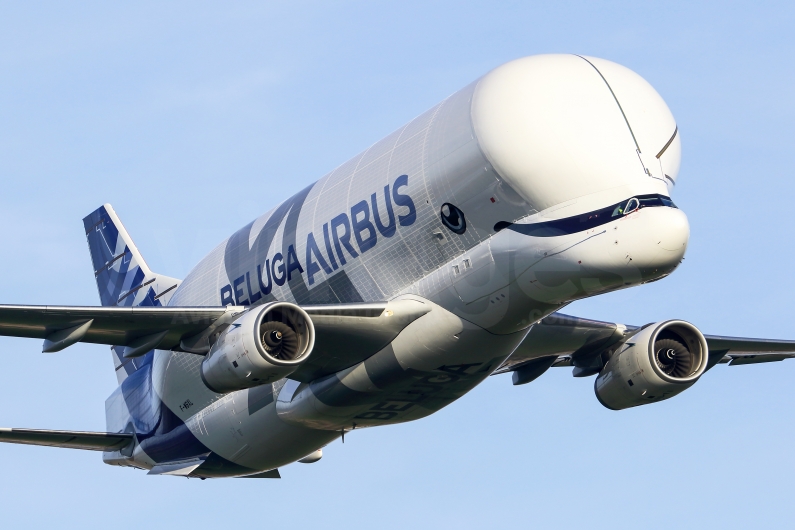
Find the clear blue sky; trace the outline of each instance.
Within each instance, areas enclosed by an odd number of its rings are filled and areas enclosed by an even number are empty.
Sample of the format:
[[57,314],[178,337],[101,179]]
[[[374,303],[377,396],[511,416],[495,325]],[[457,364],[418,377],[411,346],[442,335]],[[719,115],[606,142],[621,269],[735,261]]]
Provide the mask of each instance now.
[[[571,305],[567,312],[587,317],[636,324],[671,318],[687,318],[707,333],[795,339],[792,298],[795,99],[795,10],[790,2],[266,2],[85,2],[31,2],[0,3],[0,303],[95,305],[98,300],[80,219],[102,203],[112,203],[153,270],[178,277],[228,234],[490,69],[525,54],[568,52],[604,57],[635,69],[657,88],[677,118],[685,155],[674,199],[689,215],[693,234],[684,264],[665,281]],[[795,488],[794,361],[741,368],[716,367],[688,392],[663,403],[616,413],[603,408],[593,396],[593,379],[573,379],[568,369],[551,370],[535,383],[514,389],[508,376],[494,377],[445,410],[417,423],[358,432],[330,445],[320,463],[285,467],[282,480],[187,480],[104,466],[97,453],[10,445],[0,446],[0,510],[4,527],[113,528],[181,527],[464,528],[578,528],[793,527],[792,495]],[[104,430],[104,400],[116,385],[106,347],[80,344],[57,354],[40,354],[40,341],[0,338],[0,426]]]

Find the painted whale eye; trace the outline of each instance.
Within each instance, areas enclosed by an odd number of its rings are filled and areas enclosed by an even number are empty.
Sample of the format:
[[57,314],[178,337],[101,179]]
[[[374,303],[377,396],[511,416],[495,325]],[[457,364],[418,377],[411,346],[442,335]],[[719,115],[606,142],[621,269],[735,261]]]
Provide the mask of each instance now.
[[466,230],[466,222],[464,214],[459,208],[449,203],[444,203],[441,208],[441,221],[448,229],[457,234],[462,235]]

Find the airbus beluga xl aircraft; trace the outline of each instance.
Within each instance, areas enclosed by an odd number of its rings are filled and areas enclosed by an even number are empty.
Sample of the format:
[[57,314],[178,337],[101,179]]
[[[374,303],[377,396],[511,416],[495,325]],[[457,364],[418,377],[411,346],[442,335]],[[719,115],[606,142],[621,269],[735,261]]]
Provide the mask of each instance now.
[[662,279],[681,263],[690,237],[687,216],[670,198],[679,172],[681,145],[676,122],[663,100],[644,79],[622,66],[602,59],[572,55],[541,55],[516,60],[496,68],[255,220],[218,245],[182,281],[152,272],[108,203],[83,219],[102,307],[0,306],[0,334],[43,339],[43,352],[57,352],[79,341],[110,345],[120,387],[106,400],[107,433],[0,428],[1,441],[102,451],[104,463],[146,469],[151,473],[198,477],[278,477],[281,465],[319,460],[324,446],[351,430],[417,420],[430,415],[467,393],[492,374],[511,372],[514,385],[530,383],[551,367],[573,367],[574,377],[595,376],[595,396],[605,407],[616,410],[663,401],[689,388],[717,363],[740,365],[794,357],[795,342],[707,336],[691,323],[676,319],[639,326],[589,320],[557,313],[571,301]]

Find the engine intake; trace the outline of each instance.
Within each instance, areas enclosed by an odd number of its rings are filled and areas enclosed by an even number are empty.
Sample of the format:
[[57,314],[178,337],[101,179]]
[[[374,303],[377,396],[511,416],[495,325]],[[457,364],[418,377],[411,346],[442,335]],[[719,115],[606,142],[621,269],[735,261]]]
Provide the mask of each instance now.
[[601,404],[610,409],[618,410],[668,399],[691,387],[706,370],[708,359],[708,346],[702,333],[690,323],[678,319],[649,325],[628,338],[612,356],[595,380],[595,393]]
[[285,302],[274,302],[250,309],[227,328],[212,346],[201,366],[201,376],[206,386],[214,392],[224,393],[269,383],[288,376],[309,358],[314,345],[314,327],[308,314],[297,305]]

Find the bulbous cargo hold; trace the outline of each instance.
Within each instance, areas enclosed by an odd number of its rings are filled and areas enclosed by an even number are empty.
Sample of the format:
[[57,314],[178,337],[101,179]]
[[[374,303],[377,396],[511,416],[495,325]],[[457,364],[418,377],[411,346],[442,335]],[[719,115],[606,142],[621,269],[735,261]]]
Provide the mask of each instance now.
[[676,183],[681,159],[681,144],[675,120],[663,99],[647,81],[631,70],[608,60],[574,55],[538,55],[515,60],[498,67],[479,80],[473,96],[471,112],[473,125],[479,146],[500,176],[538,212],[593,193],[601,206],[638,194],[637,185],[657,180],[659,193],[666,192]]
[[256,307],[248,311],[234,322],[220,335],[201,365],[201,377],[207,387],[214,392],[223,393],[267,384],[288,376],[309,358],[313,348],[315,332],[311,319],[304,310],[294,304],[283,302],[273,302]]
[[618,410],[660,401],[670,398],[691,387],[706,370],[709,356],[706,339],[696,327],[684,321],[674,320],[649,325],[629,338],[624,343],[612,356],[595,380],[595,396],[607,409]]

